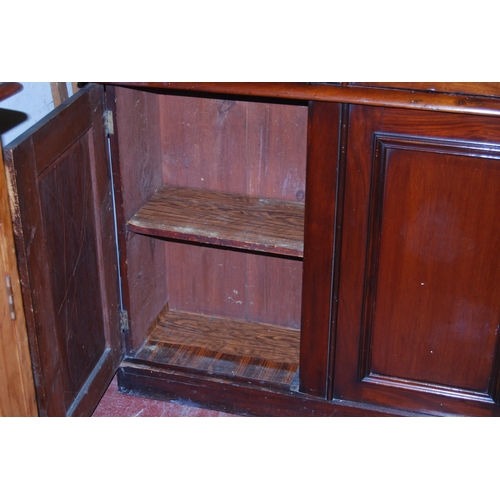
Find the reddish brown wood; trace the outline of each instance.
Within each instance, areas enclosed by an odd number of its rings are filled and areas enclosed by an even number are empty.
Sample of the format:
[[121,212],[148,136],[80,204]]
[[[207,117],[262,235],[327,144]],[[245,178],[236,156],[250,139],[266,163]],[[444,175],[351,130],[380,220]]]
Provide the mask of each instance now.
[[179,83],[168,82],[152,83],[140,82],[126,83],[122,82],[118,85],[124,85],[182,91],[219,93],[223,94],[236,95],[331,102],[402,108],[418,110],[429,110],[446,112],[495,116],[500,116],[500,99],[494,99],[478,96],[463,96],[445,93],[436,93],[412,90],[400,90],[381,88],[371,88],[352,86],[343,86],[335,84],[279,83]]
[[23,87],[20,83],[14,82],[4,82],[0,83],[0,101],[2,101],[21,91]]
[[123,363],[118,373],[118,384],[122,392],[163,400],[181,401],[204,407],[251,416],[287,416],[348,417],[419,416],[419,414],[395,410],[367,404],[336,400],[328,401],[275,385],[264,384],[249,380],[229,380],[211,375],[204,375],[157,367],[142,363],[138,360],[131,360]]
[[307,107],[303,105],[280,104],[263,102],[250,102],[242,100],[198,98],[162,95],[160,100],[161,114],[164,184],[291,201],[304,201],[307,123]]
[[429,91],[436,92],[455,93],[485,96],[500,97],[500,83],[496,82],[376,82],[366,83],[350,83],[349,85],[355,86],[372,87],[389,88],[407,90]]
[[300,373],[300,389],[307,393],[324,397],[327,389],[327,369],[329,352],[334,254],[334,238],[337,180],[339,156],[340,120],[341,105],[329,103],[311,103],[309,109],[307,184],[305,224],[304,271],[302,306],[302,323]]
[[[307,109],[303,106],[216,99],[195,99],[119,88],[111,100],[116,102],[116,132],[111,138],[117,183],[120,187],[118,197],[124,215],[132,217],[161,184],[217,191],[226,198],[231,194],[273,199],[272,205],[299,207],[298,213],[303,211],[305,180],[306,129]],[[238,318],[296,328],[300,325],[300,306],[302,265],[299,261],[161,241],[155,238],[130,234],[122,260],[126,308],[130,308],[131,333],[128,345],[129,354],[141,346],[145,339],[144,334],[168,300],[172,309]],[[283,225],[274,226],[272,237],[283,238]],[[295,233],[302,233],[303,222],[297,222]],[[302,246],[302,236],[293,244],[298,248]],[[251,240],[251,249],[258,248],[258,241]],[[290,249],[278,249],[279,253],[290,254]],[[274,251],[275,244],[264,249]],[[261,229],[269,232],[266,222]]]
[[286,327],[299,329],[301,324],[301,308],[303,265],[301,261],[280,258],[255,255],[247,255],[247,282],[245,286],[247,297],[246,318],[252,321],[277,324]]
[[421,411],[489,415],[500,413],[494,402],[498,396],[498,323],[500,316],[499,272],[495,256],[500,252],[499,225],[495,200],[500,184],[500,145],[491,144],[499,137],[500,125],[493,119],[354,107],[350,115],[346,186],[335,380],[335,396]]
[[302,257],[303,249],[304,203],[288,202],[266,198],[237,195],[208,190],[162,186],[156,192],[127,223],[127,227],[130,231],[142,234],[181,240],[297,257]]
[[[314,84],[182,84],[141,84],[139,89],[108,86],[107,101],[115,119],[110,141],[116,191],[125,308],[129,311],[128,359],[120,372],[121,388],[163,398],[185,398],[208,406],[257,415],[328,415],[427,414],[500,415],[499,274],[496,258],[500,250],[496,195],[499,187],[500,127],[494,118],[473,115],[499,115],[499,100],[456,93],[475,91],[471,86],[444,86],[434,89],[410,83],[407,90],[348,85]],[[118,302],[108,287],[116,284],[115,262],[107,258],[112,238],[106,168],[101,167],[104,156],[102,94],[92,87],[51,116],[52,130],[39,129],[13,157],[12,175],[20,165],[31,165],[23,178],[16,221],[20,251],[20,267],[27,303],[27,324],[40,331],[31,340],[43,414],[86,414],[117,365]],[[305,203],[304,261],[243,251],[219,236],[217,248],[163,238],[184,238],[178,231],[137,234],[125,231],[125,225],[161,186],[209,190],[203,194],[250,200],[269,199],[281,206]],[[85,334],[61,335],[76,313],[81,314]],[[300,391],[296,374],[298,325],[300,325]],[[157,315],[168,304],[178,320],[172,322]],[[88,297],[72,283],[76,277],[93,294]],[[274,101],[270,99],[309,99],[309,108],[297,102]],[[494,86],[482,86],[474,92],[496,93]],[[259,245],[259,236],[235,240]],[[184,218],[184,207],[174,218]],[[80,298],[72,305],[68,296]]]
[[290,387],[297,374],[298,364],[293,364],[265,359],[260,357],[244,356],[225,353],[209,348],[175,344],[153,340],[149,340],[137,354],[135,359],[144,361],[159,367],[168,367],[186,373],[196,372],[233,380],[250,380],[271,386],[280,385]]
[[27,331],[14,243],[14,239],[8,193],[9,187],[6,178],[1,147],[0,149],[0,317],[0,416],[17,417],[38,415],[30,356]]
[[280,327],[269,324],[250,322],[239,319],[235,319],[176,311],[171,311],[166,308],[158,317],[153,328],[148,335],[148,345],[151,341],[206,348],[222,353],[271,360],[293,364],[298,364],[299,356],[299,330]]
[[166,289],[167,282],[163,270],[165,266],[165,247],[162,242],[140,236],[128,237],[125,224],[153,194],[162,185],[160,125],[159,104],[158,95],[126,89],[107,87],[107,107],[112,112],[114,124],[114,133],[110,135],[110,143],[117,210],[118,236],[120,250],[120,264],[121,280],[124,309],[128,311],[129,331],[125,337],[127,353],[132,353],[142,345],[145,340],[147,330],[167,302]]
[[[166,95],[162,99],[162,139],[164,151],[164,182],[170,185],[186,186],[289,201],[304,201],[307,108],[303,106],[233,100],[192,98]],[[293,327],[298,327],[300,320],[301,263],[297,261],[219,251],[212,249],[187,247],[183,245],[168,245],[167,271],[170,304],[176,308],[241,318]],[[179,265],[185,261],[191,265]]]
[[[112,206],[102,127],[102,89],[94,86],[78,94],[40,124],[10,145],[8,163],[12,178],[17,183],[14,189],[18,211],[14,217],[25,303],[30,314],[28,325],[36,381],[40,415],[57,416],[73,414],[90,414],[102,395],[120,360],[118,297],[115,274],[116,258],[112,228]],[[62,131],[60,144],[48,131],[52,128],[55,132]],[[74,134],[71,140],[68,130]]]

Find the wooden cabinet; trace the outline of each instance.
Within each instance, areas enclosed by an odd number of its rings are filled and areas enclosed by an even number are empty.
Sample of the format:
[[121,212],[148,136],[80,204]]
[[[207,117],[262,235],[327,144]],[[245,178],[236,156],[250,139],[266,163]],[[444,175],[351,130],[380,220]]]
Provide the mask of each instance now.
[[350,109],[348,139],[349,149],[346,162],[343,229],[334,395],[339,398],[361,400],[433,412],[483,414],[499,402],[498,342],[500,291],[499,281],[500,221],[497,205],[500,183],[499,152],[500,124],[497,118],[357,106]]
[[500,183],[498,156],[500,149],[500,107],[496,99],[420,90],[390,90],[379,86],[284,84],[135,84],[90,85],[64,104],[43,123],[8,147],[8,169],[17,197],[15,225],[40,414],[47,415],[89,415],[116,370],[122,391],[151,397],[189,401],[209,407],[253,415],[355,415],[438,414],[499,415],[498,325],[500,309],[498,278],[499,224],[494,202]]
[[[37,416],[35,393],[26,326],[14,245],[11,216],[9,205],[7,184],[4,171],[3,156],[0,147],[0,301],[0,416],[7,417]],[[0,83],[0,101],[22,90],[22,85],[11,83]]]

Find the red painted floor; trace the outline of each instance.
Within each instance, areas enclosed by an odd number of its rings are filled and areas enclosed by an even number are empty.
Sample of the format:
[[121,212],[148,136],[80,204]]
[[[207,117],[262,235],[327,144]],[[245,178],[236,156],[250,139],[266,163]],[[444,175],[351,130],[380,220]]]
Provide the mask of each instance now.
[[237,415],[221,412],[209,410],[173,403],[154,400],[122,394],[118,392],[116,376],[109,387],[93,414],[92,417],[236,417]]

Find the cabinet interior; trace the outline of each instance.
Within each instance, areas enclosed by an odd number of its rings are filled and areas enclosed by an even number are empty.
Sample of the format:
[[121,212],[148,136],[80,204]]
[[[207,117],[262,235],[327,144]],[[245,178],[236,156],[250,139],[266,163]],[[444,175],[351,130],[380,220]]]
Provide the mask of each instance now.
[[117,87],[115,95],[116,140],[119,157],[115,170],[119,222],[125,247],[121,260],[124,304],[129,316],[127,355],[152,362],[225,375],[290,384],[296,375],[299,361],[307,135],[307,106],[301,102],[283,104],[278,102],[195,97]]

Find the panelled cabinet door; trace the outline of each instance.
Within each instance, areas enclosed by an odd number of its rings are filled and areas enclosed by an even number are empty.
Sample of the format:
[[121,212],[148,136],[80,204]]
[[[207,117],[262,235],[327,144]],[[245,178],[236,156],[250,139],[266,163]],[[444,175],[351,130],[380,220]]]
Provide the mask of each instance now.
[[498,205],[500,189],[500,124],[498,119],[431,112],[353,106],[350,111],[346,168],[337,336],[334,381],[334,397],[436,414],[499,415],[499,388],[500,252],[500,219]]
[[113,223],[112,195],[103,128],[104,96],[102,86],[92,86],[84,89],[67,101],[44,120],[7,147],[6,159],[12,190],[14,228],[34,373],[40,416],[90,415],[110,381],[121,358],[116,248]]

